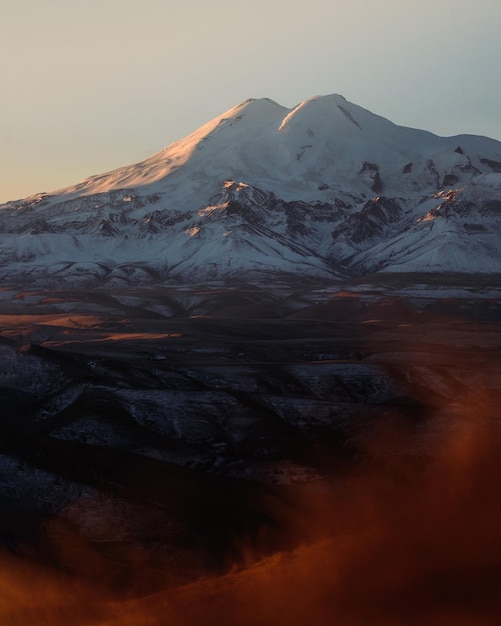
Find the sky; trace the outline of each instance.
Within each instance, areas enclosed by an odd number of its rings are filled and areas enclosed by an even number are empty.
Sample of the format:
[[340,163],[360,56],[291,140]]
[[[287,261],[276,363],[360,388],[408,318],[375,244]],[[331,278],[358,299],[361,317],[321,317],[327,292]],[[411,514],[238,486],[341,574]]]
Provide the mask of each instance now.
[[256,0],[240,2],[233,0],[43,0],[0,0],[0,202],[58,189],[98,173],[143,160],[246,98],[268,97],[289,108],[315,95],[338,93],[357,104],[402,125],[425,129],[444,136],[465,133],[485,135],[501,140],[501,37],[501,2],[497,0],[313,0]]

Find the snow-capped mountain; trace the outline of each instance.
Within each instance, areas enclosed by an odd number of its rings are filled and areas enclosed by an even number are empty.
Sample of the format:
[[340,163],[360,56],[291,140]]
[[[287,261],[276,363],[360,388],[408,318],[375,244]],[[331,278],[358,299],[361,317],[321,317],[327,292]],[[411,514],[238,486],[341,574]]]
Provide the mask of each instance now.
[[335,278],[372,272],[501,272],[501,143],[487,138],[467,135],[443,138],[425,131],[401,127],[335,95],[310,98],[290,110],[268,99],[247,100],[141,163],[89,178],[74,186],[1,205],[0,244],[0,269],[4,279],[25,279],[38,282],[83,281],[127,282],[135,279],[161,281],[175,277],[192,280],[275,273]]

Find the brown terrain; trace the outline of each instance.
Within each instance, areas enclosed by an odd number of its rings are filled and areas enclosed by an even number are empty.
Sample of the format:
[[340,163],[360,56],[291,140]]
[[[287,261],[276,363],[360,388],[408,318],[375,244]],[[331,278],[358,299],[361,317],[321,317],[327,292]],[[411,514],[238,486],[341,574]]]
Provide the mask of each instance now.
[[11,285],[0,291],[0,393],[2,412],[0,431],[0,615],[2,624],[93,625],[300,625],[498,625],[501,606],[501,413],[501,296],[494,278],[447,276],[447,286],[433,277],[388,275],[335,286],[326,283],[284,284],[271,289],[252,284],[103,289],[41,292]]

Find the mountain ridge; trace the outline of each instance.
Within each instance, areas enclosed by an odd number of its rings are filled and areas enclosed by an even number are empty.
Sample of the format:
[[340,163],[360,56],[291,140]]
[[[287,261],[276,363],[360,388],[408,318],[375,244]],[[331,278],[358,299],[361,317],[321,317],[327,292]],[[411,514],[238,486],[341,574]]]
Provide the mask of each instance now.
[[336,278],[382,271],[491,273],[501,271],[501,142],[468,134],[443,138],[428,132],[400,126],[346,100],[342,95],[311,97],[290,110],[267,98],[245,100],[142,162],[88,178],[73,186],[1,205],[0,267],[5,279],[77,282],[186,279],[199,280],[226,278],[256,272]]

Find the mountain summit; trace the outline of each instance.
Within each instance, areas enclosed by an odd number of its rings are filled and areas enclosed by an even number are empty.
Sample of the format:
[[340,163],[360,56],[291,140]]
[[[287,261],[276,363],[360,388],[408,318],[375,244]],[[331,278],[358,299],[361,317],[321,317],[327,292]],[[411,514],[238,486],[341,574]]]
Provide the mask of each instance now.
[[48,283],[62,280],[115,283],[137,279],[161,281],[174,277],[192,281],[279,273],[331,278],[375,272],[499,272],[501,268],[500,216],[501,210],[501,143],[487,138],[467,135],[443,138],[425,131],[401,127],[354,104],[339,95],[315,96],[288,110],[270,99],[247,99],[143,162],[86,179],[75,186],[1,205],[0,267],[5,277]]

